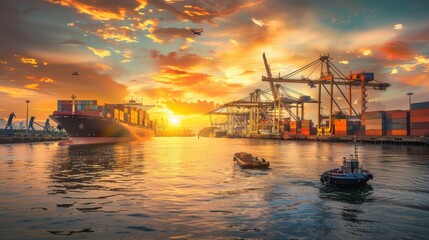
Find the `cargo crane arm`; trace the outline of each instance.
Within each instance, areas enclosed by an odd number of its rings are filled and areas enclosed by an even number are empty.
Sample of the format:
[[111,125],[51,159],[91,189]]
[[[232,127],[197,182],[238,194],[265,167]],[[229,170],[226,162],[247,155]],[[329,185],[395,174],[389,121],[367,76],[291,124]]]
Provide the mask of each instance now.
[[[271,84],[275,82],[280,83],[299,83],[307,84],[313,88],[317,85],[319,86],[319,107],[318,122],[319,128],[321,123],[320,105],[321,97],[321,87],[323,87],[329,95],[330,99],[330,119],[329,132],[332,133],[332,115],[333,109],[332,105],[334,104],[341,110],[334,98],[334,85],[338,90],[349,106],[349,115],[353,114],[358,115],[352,105],[351,90],[352,87],[361,87],[361,95],[362,112],[364,112],[366,108],[366,88],[371,88],[377,90],[385,90],[391,85],[388,83],[384,83],[376,81],[373,74],[367,75],[365,72],[346,76],[330,61],[329,55],[323,55],[318,59],[282,77],[281,76],[274,78],[271,74],[267,74],[267,77],[262,76],[262,81],[267,81]],[[311,79],[310,76],[320,67],[320,77],[317,79]],[[347,98],[346,96],[339,86],[349,86],[349,95]],[[302,73],[305,71],[311,73],[306,76],[296,77],[297,73]],[[330,91],[325,87],[326,83],[330,85]],[[264,55],[264,64],[268,66],[268,64]]]

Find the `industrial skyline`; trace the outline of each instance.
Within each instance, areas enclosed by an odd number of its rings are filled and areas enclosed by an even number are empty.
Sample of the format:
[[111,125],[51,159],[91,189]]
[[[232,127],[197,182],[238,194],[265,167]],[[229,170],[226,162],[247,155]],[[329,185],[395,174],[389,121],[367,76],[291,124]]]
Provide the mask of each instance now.
[[[68,99],[73,93],[80,99],[96,99],[100,102],[121,102],[125,99],[141,99],[148,104],[158,104],[158,112],[173,116],[179,115],[193,125],[213,105],[243,98],[256,89],[265,89],[269,85],[261,80],[261,75],[266,75],[262,58],[263,51],[269,56],[273,75],[285,75],[305,65],[321,55],[328,53],[344,73],[363,71],[374,72],[379,81],[390,83],[392,87],[386,92],[371,92],[368,97],[368,110],[407,109],[409,104],[406,92],[414,92],[412,101],[427,101],[429,90],[429,30],[426,23],[428,7],[425,1],[331,1],[327,2],[270,0],[264,1],[177,1],[173,0],[157,1],[136,0],[118,1],[80,1],[76,0],[18,1],[5,0],[0,3],[2,35],[0,39],[0,64],[1,70],[0,101],[0,118],[5,118],[13,110],[21,120],[25,118],[26,100],[30,100],[30,112],[40,120],[45,118],[54,110],[58,99]],[[300,85],[285,85],[311,96],[316,96],[316,90]],[[185,104],[187,111],[180,111]],[[353,105],[360,106],[357,99]]]

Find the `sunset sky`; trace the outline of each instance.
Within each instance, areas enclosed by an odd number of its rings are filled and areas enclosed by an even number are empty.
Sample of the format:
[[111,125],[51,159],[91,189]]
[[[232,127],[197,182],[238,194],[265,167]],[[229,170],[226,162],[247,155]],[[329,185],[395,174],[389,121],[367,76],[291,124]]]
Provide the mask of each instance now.
[[[263,1],[231,0],[227,1],[209,0],[196,1],[172,0],[0,0],[0,21],[2,33],[0,39],[0,118],[6,118],[13,110],[19,119],[25,118],[26,99],[30,100],[31,115],[42,121],[55,110],[58,99],[69,99],[73,93],[80,99],[96,99],[100,102],[117,103],[131,98],[142,99],[145,104],[158,104],[161,111],[187,118],[195,117],[210,110],[211,102],[216,104],[244,98],[253,90],[269,88],[268,83],[261,81],[261,76],[266,75],[261,53],[266,53],[274,75],[285,75],[311,62],[325,53],[329,53],[337,67],[345,73],[352,71],[363,71],[374,72],[377,80],[390,83],[391,87],[385,92],[369,91],[369,110],[408,109],[408,92],[414,92],[413,102],[429,101],[429,6],[426,1],[305,1],[269,0]],[[316,98],[317,91],[304,84],[285,84],[292,88]],[[191,29],[201,29],[205,31],[200,35],[192,34]]]

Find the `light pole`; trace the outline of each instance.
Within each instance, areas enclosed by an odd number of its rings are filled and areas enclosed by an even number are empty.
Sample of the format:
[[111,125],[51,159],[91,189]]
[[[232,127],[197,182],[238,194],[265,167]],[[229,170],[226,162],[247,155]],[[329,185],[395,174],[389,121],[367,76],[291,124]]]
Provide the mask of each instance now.
[[409,96],[409,108],[411,111],[411,96],[415,94],[412,92],[407,92],[409,93],[405,94]]
[[28,126],[28,120],[29,106],[30,100],[26,100],[27,107],[26,120],[26,132],[27,134]]

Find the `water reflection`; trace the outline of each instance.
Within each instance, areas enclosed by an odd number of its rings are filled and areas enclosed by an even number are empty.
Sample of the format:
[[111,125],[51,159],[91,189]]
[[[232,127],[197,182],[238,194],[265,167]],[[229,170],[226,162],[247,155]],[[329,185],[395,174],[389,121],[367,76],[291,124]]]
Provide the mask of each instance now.
[[371,185],[360,186],[362,187],[352,188],[340,188],[328,186],[322,186],[319,188],[320,192],[320,198],[322,199],[326,199],[355,204],[359,204],[365,202],[372,201],[371,196],[373,192],[373,189]]
[[50,167],[51,171],[50,177],[52,180],[53,185],[51,186],[49,194],[65,194],[71,190],[86,190],[103,189],[105,186],[98,184],[94,184],[104,176],[113,170],[116,164],[114,145],[95,145],[93,146],[71,146],[65,151],[58,152],[54,158]]
[[[359,148],[359,155],[367,168],[376,176],[370,184],[361,188],[340,189],[323,186],[319,180],[321,172],[336,165],[339,159],[353,150],[351,144],[335,144],[304,142],[271,141],[247,139],[171,138],[156,138],[144,143],[61,147],[43,144],[6,146],[0,149],[0,232],[8,231],[14,239],[42,239],[55,238],[59,235],[73,235],[73,238],[158,239],[340,239],[412,238],[418,239],[428,235],[427,224],[419,219],[427,219],[429,214],[427,183],[429,179],[428,155],[423,152],[410,154],[408,148],[386,148],[375,145],[366,145]],[[233,153],[241,150],[265,157],[272,165],[269,170],[243,170],[232,162]]]

